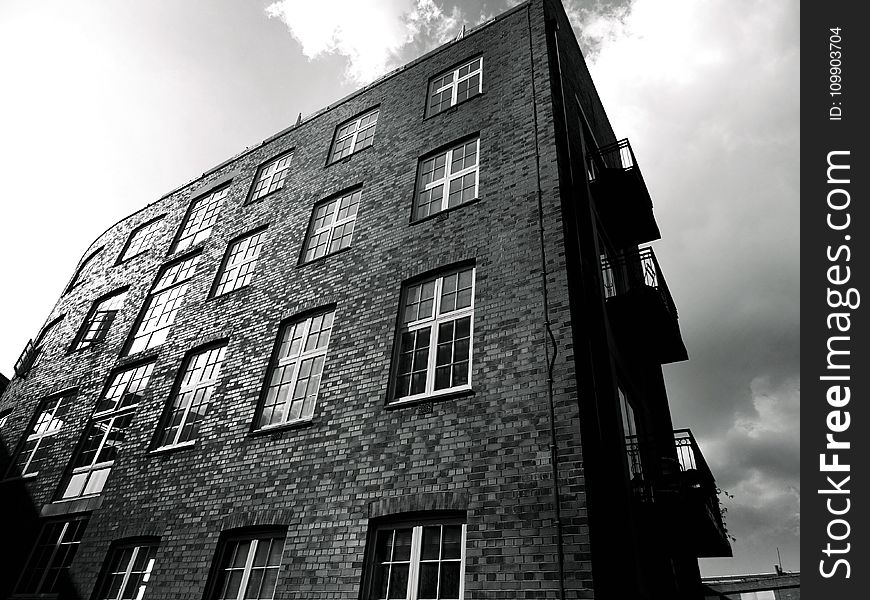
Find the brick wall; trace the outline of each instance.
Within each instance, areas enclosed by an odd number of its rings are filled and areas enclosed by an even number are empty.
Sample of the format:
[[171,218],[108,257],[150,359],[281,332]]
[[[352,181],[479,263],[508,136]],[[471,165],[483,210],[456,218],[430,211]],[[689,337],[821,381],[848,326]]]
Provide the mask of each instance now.
[[[112,541],[133,536],[161,537],[148,598],[201,597],[222,530],[249,525],[286,525],[287,537],[276,598],[359,598],[369,518],[393,513],[447,508],[467,512],[466,598],[556,598],[558,588],[541,266],[546,263],[550,321],[556,344],[553,383],[568,597],[591,597],[592,580],[567,283],[542,2],[521,7],[308,120],[109,228],[84,255],[101,248],[75,288],[61,297],[48,320],[64,315],[28,377],[13,380],[1,404],[13,408],[2,438],[11,450],[25,432],[39,399],[66,388],[77,387],[76,405],[54,444],[51,465],[25,484],[35,507],[44,514],[65,512],[73,504],[52,502],[68,461],[112,369],[150,355],[157,360],[151,382],[70,570],[79,592],[89,596]],[[418,406],[386,407],[402,281],[468,259],[477,268],[472,383],[474,393]],[[312,424],[263,434],[250,431],[280,322],[306,310],[334,304],[335,323]],[[212,235],[200,245],[203,257],[167,342],[149,353],[118,358],[157,274],[192,199],[231,176],[230,191]],[[222,374],[196,445],[166,453],[148,452],[184,356],[194,347],[219,338],[228,341]],[[418,157],[455,139],[480,134],[480,200],[416,224],[409,223]],[[348,250],[301,267],[298,262],[314,203],[354,184],[363,187],[353,244]],[[428,78],[478,53],[484,57],[484,93],[441,114],[423,118]],[[224,296],[207,298],[229,240],[267,224],[263,250],[251,285]],[[94,299],[123,286],[130,286],[125,304],[104,342],[70,354],[70,345]],[[336,125],[378,104],[380,115],[373,146],[325,167]],[[259,202],[245,203],[257,165],[289,149],[294,153],[287,186]],[[165,213],[154,249],[122,264],[116,263],[133,228]]]

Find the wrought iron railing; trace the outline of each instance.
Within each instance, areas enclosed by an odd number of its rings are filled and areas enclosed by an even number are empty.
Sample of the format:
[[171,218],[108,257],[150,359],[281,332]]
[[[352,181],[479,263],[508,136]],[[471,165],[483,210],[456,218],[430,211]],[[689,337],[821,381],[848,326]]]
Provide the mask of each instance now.
[[718,498],[718,491],[714,477],[690,429],[680,429],[674,431],[674,440],[677,452],[677,457],[682,473],[682,485],[688,491],[701,497],[709,513],[724,533],[725,529]]
[[668,312],[676,319],[678,315],[676,307],[652,248],[647,247],[636,251],[625,252],[613,258],[605,256],[601,259],[605,298],[611,298],[644,287],[657,290],[661,296]]
[[639,177],[640,175],[636,159],[628,139],[623,139],[614,143],[603,146],[592,152],[587,157],[587,175],[590,183],[594,183],[600,179],[603,173],[617,171],[627,172],[636,170]]

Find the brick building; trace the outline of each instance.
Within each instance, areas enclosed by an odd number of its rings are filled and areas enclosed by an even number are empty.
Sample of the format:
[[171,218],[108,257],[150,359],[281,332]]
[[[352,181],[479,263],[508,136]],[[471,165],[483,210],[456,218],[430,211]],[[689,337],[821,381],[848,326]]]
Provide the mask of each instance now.
[[220,165],[109,228],[91,245],[37,337],[26,346],[2,402],[4,534],[0,596],[144,598],[701,598],[697,557],[730,554],[709,469],[688,430],[673,431],[660,365],[686,358],[673,302],[648,243],[660,237],[648,194],[630,146],[611,130],[562,6],[554,0],[529,0]]

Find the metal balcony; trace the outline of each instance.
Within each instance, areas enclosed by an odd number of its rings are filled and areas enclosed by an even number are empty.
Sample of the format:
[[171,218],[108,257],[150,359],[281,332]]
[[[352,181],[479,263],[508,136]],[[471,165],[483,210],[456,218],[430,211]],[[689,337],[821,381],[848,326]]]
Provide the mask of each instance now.
[[624,248],[650,242],[659,239],[661,235],[653,214],[651,198],[631,147],[626,138],[615,143],[601,147],[587,156],[587,175],[594,199],[597,212],[610,238],[617,247]]
[[[651,442],[639,441],[637,436],[626,437],[626,448],[632,468],[631,484],[635,502],[648,521],[648,525],[659,528],[657,534],[668,538],[675,548],[697,557],[724,557],[733,555],[718,500],[718,489],[713,476],[689,428],[673,431],[673,441],[676,451],[676,459],[670,457],[671,452],[660,452],[661,448]],[[654,469],[640,470],[641,456],[656,457]]]
[[689,429],[674,430],[674,441],[676,445],[679,467],[674,500],[671,510],[676,517],[682,519],[685,533],[696,550],[696,556],[703,557],[732,556],[732,552],[722,517],[718,499],[718,489],[713,475],[697,443]]
[[611,325],[621,347],[629,353],[652,358],[663,364],[685,360],[689,357],[681,336],[676,308],[652,248],[645,248],[637,251],[623,253],[614,258],[602,257],[602,273],[607,310]]

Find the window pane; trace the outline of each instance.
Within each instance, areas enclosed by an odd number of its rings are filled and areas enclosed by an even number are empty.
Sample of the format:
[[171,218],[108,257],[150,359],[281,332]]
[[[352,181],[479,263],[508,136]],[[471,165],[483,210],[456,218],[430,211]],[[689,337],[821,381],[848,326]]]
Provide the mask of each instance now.
[[76,519],[68,521],[50,522],[44,525],[38,537],[34,548],[15,591],[19,594],[51,594],[59,591],[57,583],[62,580],[79,546],[86,523],[86,519]]
[[276,364],[271,367],[264,399],[257,427],[262,427],[309,418],[313,415],[323,371],[334,319],[334,311],[328,311],[283,326],[279,335],[280,342]]
[[337,127],[330,157],[330,162],[333,162],[371,145],[373,143],[379,111],[373,110]]
[[217,220],[219,212],[224,200],[228,196],[229,187],[225,187],[220,190],[212,192],[194,201],[173,249],[173,252],[181,251],[209,237],[213,227]]
[[438,559],[440,552],[440,544],[441,526],[429,526],[422,529],[422,543],[421,558],[425,560],[428,559]]
[[418,596],[419,600],[438,599],[438,580],[439,562],[432,563],[422,563],[420,567]]
[[403,599],[407,597],[407,592],[409,577],[409,564],[393,564],[391,568],[389,592],[388,598],[393,599]]
[[70,394],[41,401],[36,412],[36,417],[16,462],[20,474],[37,474],[50,456],[49,450],[54,441],[55,437],[61,430],[66,421],[74,396]]
[[[421,159],[418,169],[417,191],[414,206],[414,219],[420,219],[445,209],[473,199],[477,197],[478,157],[478,138],[456,146],[449,151]],[[444,203],[445,187],[447,196],[446,203]]]
[[[284,541],[284,537],[278,538],[264,538],[233,540],[225,543],[223,559],[220,569],[219,591],[217,598],[222,599],[271,600],[275,591]],[[245,581],[245,590],[240,588]]]
[[199,426],[208,409],[213,392],[217,384],[226,347],[222,346],[202,351],[188,358],[184,372],[180,376],[179,390],[171,402],[168,422],[161,437],[160,446],[168,446],[193,440],[198,437]]
[[461,565],[459,561],[441,562],[440,587],[440,591],[439,598],[444,599],[459,599],[460,569]]
[[356,191],[341,197],[321,203],[315,207],[312,216],[312,220],[305,246],[304,261],[309,261],[350,246],[354,230],[361,192]]
[[126,291],[122,291],[101,300],[95,302],[82,326],[75,349],[83,349],[104,339],[117,313],[122,307],[126,298]]
[[218,278],[218,284],[215,291],[216,296],[235,290],[248,284],[253,276],[253,272],[261,252],[264,231],[260,231],[243,238],[231,244],[228,250],[224,266]]
[[162,216],[161,218],[141,226],[133,231],[121,259],[123,261],[133,257],[148,250],[152,247],[157,236],[162,226]]
[[292,154],[288,154],[274,159],[263,165],[259,168],[256,176],[250,199],[252,201],[262,197],[270,193],[281,189],[284,185],[291,162]]

